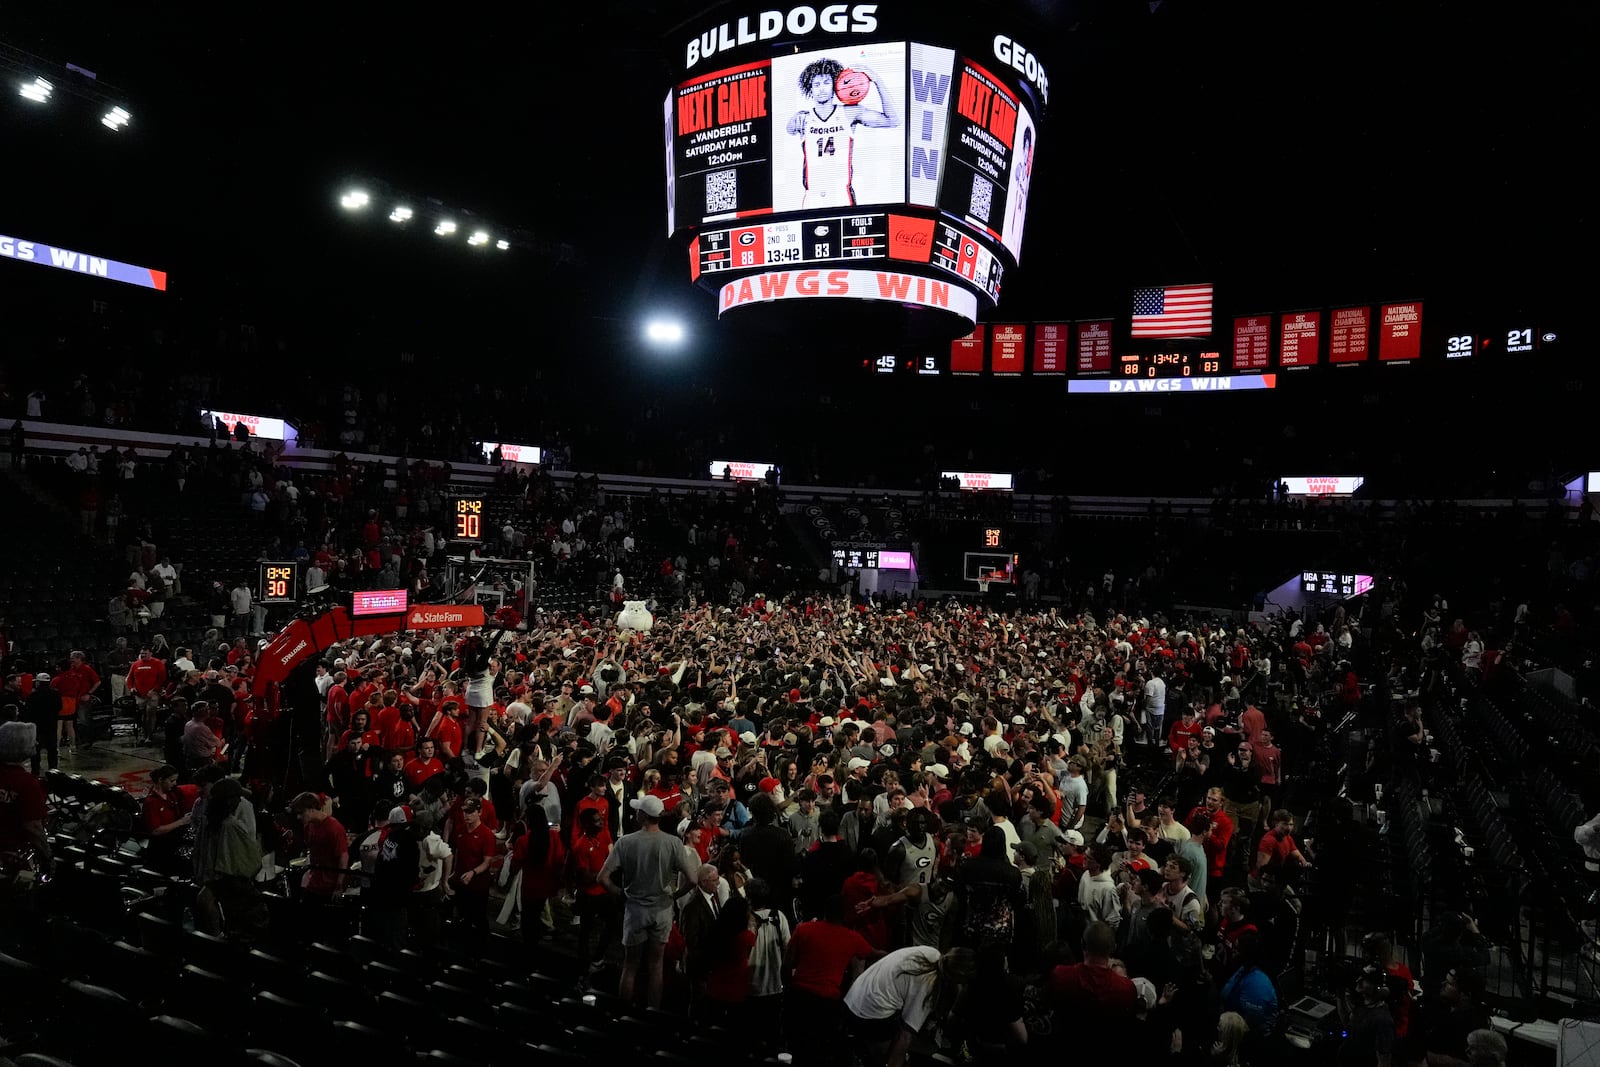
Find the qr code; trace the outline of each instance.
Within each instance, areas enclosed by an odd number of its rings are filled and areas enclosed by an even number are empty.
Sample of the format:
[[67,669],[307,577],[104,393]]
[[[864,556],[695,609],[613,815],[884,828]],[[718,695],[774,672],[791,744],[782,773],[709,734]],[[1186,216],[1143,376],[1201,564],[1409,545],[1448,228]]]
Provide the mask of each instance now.
[[709,173],[706,178],[706,212],[710,214],[737,210],[737,174],[735,170],[729,169]]
[[987,179],[979,175],[974,175],[970,201],[970,216],[986,224],[989,220],[992,207],[993,184]]

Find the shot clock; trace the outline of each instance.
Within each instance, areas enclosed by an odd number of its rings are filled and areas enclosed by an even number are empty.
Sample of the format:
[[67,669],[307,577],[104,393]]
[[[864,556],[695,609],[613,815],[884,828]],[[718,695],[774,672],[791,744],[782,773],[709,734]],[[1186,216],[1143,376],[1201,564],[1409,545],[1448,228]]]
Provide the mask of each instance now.
[[298,602],[300,585],[300,564],[296,561],[264,561],[259,564],[257,598],[261,604],[291,604]]
[[481,498],[460,498],[454,501],[455,519],[454,540],[481,542],[483,538],[482,524],[483,520],[484,502]]

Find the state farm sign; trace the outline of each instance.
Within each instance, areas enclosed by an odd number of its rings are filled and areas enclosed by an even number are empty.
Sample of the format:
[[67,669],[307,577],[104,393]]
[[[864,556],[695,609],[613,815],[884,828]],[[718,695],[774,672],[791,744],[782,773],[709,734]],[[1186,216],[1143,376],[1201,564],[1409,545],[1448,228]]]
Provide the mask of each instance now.
[[433,605],[424,607],[414,607],[408,615],[407,629],[446,628],[481,626],[485,623],[485,611],[480,605]]

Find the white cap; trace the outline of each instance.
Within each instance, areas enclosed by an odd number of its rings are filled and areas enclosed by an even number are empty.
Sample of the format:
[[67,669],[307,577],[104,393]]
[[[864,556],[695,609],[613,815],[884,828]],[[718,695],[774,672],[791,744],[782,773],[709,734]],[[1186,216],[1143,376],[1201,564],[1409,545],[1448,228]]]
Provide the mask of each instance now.
[[1081,832],[1075,829],[1069,829],[1063,831],[1063,839],[1068,843],[1075,846],[1081,847],[1085,844],[1085,840]]
[[835,723],[835,719],[831,716],[823,716],[819,721],[819,725],[823,727],[832,727]]
[[585,685],[579,688],[580,695],[591,695],[595,693],[595,688],[591,685]]
[[959,732],[964,736],[971,736],[974,732],[973,724],[969,721],[966,721],[961,724]]
[[860,757],[854,757],[848,761],[847,770],[853,771],[864,768],[870,767],[870,761]]
[[1027,725],[1028,720],[1025,716],[1017,715],[1012,718],[1012,725],[1023,726]]
[[947,779],[950,773],[949,769],[946,765],[936,763],[929,766],[927,769],[941,779]]
[[739,739],[743,742],[752,744],[758,741],[757,735],[752,731],[745,731],[739,735]]
[[631,808],[650,818],[660,818],[665,809],[661,799],[651,794],[641,798],[630,799],[629,803]]

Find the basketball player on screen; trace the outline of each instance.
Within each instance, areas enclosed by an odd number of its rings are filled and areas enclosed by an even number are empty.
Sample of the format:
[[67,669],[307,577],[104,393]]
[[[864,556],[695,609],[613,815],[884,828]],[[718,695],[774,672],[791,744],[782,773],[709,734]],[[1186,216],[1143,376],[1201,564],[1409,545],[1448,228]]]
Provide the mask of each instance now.
[[1019,242],[1025,212],[1033,160],[1033,127],[1024,127],[1020,156],[1014,167],[1013,176],[1014,189],[1010,199],[1010,220],[1007,227],[1007,235],[1014,234]]
[[799,87],[811,106],[795,114],[785,126],[788,133],[802,138],[803,165],[802,182],[804,193],[802,207],[854,205],[855,201],[852,185],[853,143],[855,126],[893,128],[899,124],[891,100],[877,74],[864,65],[850,69],[866,76],[876,89],[880,110],[873,110],[858,103],[844,104],[836,96],[836,81],[847,68],[832,58],[823,58],[808,64],[798,78]]

